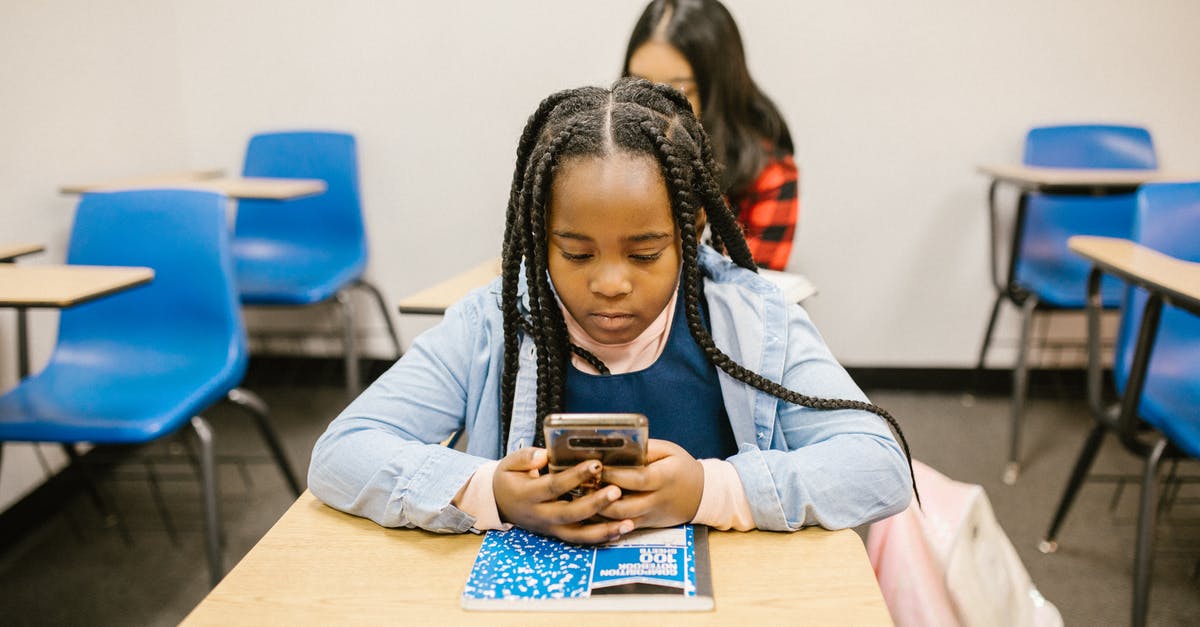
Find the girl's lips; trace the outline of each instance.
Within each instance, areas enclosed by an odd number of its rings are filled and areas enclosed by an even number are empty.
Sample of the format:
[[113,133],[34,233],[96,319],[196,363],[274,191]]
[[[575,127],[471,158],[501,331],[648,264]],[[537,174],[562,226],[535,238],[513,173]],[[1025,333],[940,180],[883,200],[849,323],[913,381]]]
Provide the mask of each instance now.
[[597,326],[602,329],[608,331],[617,331],[622,330],[632,325],[635,319],[633,315],[620,313],[594,313],[590,316]]

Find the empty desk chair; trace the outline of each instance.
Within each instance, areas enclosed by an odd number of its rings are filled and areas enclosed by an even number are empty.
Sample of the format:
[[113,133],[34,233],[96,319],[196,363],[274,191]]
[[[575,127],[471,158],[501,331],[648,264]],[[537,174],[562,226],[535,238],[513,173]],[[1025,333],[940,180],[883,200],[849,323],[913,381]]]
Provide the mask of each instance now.
[[[1158,467],[1164,458],[1200,457],[1200,295],[1196,295],[1196,281],[1175,274],[1171,278],[1191,284],[1192,294],[1177,295],[1157,287],[1129,289],[1123,308],[1113,370],[1120,405],[1106,408],[1100,397],[1102,387],[1098,337],[1099,271],[1095,270],[1089,284],[1089,400],[1097,422],[1087,438],[1041,548],[1044,553],[1057,550],[1057,533],[1108,431],[1115,431],[1127,450],[1145,459],[1135,556],[1133,622],[1137,626],[1145,623],[1153,552],[1152,544],[1157,508]],[[1200,262],[1200,183],[1164,184],[1144,185],[1138,195],[1138,210],[1133,239],[1139,244],[1184,261]],[[1143,421],[1155,430],[1148,433],[1139,428]],[[1125,276],[1131,282],[1138,286],[1138,277]],[[1196,277],[1194,266],[1187,270]]]
[[170,189],[88,194],[81,200],[70,235],[67,263],[89,265],[148,266],[156,273],[150,284],[61,312],[57,342],[46,367],[0,397],[0,441],[118,444],[142,444],[191,426],[199,442],[206,530],[206,547],[213,584],[222,576],[220,538],[212,431],[199,413],[226,397],[252,414],[291,490],[298,495],[301,490],[267,417],[265,403],[239,387],[247,365],[245,332],[235,291],[224,197],[213,193]]
[[369,258],[360,203],[356,143],[353,135],[328,132],[280,132],[255,135],[250,141],[245,158],[244,175],[250,177],[307,178],[325,180],[328,190],[323,194],[284,202],[265,200],[242,200],[238,203],[233,247],[240,298],[245,305],[309,305],[336,299],[341,310],[347,393],[354,397],[361,389],[350,289],[359,287],[368,291],[378,303],[397,356],[402,352],[395,329],[380,291],[362,278]]
[[[1000,306],[1006,299],[1021,309],[1021,332],[1013,378],[1009,455],[1004,477],[1006,483],[1014,483],[1018,474],[1021,421],[1027,393],[1028,357],[1034,311],[1084,309],[1089,264],[1068,250],[1066,240],[1073,235],[1092,235],[1128,238],[1131,233],[1135,203],[1133,193],[1098,196],[1025,192],[1020,196],[1014,225],[1007,280],[1001,282],[997,276],[997,292],[980,350],[977,369],[983,369]],[[1145,129],[1128,126],[1077,125],[1040,127],[1030,130],[1026,138],[1024,160],[1025,165],[1066,168],[1155,169],[1157,164],[1150,134]],[[1106,276],[1101,291],[1104,307],[1118,306],[1123,287],[1118,280]]]

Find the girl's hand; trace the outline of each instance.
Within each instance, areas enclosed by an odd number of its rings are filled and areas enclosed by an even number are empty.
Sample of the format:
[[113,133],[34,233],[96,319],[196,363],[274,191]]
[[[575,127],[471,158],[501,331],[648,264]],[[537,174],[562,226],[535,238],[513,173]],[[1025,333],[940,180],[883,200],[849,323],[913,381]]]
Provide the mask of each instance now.
[[493,491],[501,520],[544,535],[554,536],[569,542],[584,544],[609,542],[634,529],[634,521],[619,519],[599,522],[584,522],[621,497],[620,488],[609,486],[571,501],[562,501],[557,498],[585,482],[595,480],[600,474],[602,465],[597,461],[582,462],[574,467],[560,472],[541,475],[538,471],[548,463],[546,451],[540,448],[526,447],[509,454],[500,460],[493,478]]
[[624,496],[601,510],[601,515],[615,520],[632,519],[636,527],[667,527],[689,522],[694,518],[699,506],[704,484],[703,466],[681,447],[666,440],[649,439],[648,444],[646,466],[637,468],[609,466],[603,469],[602,480],[620,487],[624,492]]

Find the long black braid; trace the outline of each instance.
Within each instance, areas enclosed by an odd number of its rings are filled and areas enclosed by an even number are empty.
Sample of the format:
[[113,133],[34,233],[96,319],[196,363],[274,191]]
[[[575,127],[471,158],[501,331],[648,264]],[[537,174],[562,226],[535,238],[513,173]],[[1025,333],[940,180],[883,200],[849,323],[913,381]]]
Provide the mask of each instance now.
[[[636,79],[621,79],[609,90],[589,88],[559,92],[546,99],[530,119],[521,138],[508,209],[503,254],[504,371],[502,377],[501,423],[501,455],[508,443],[513,412],[521,332],[532,337],[537,357],[536,425],[533,445],[542,445],[542,426],[545,415],[563,410],[563,392],[570,355],[580,355],[604,375],[609,371],[598,358],[570,342],[563,315],[549,279],[546,229],[553,180],[557,167],[570,157],[606,155],[617,150],[654,157],[658,163],[670,197],[672,213],[681,238],[684,309],[690,333],[712,364],[736,380],[790,403],[820,410],[851,409],[872,412],[886,421],[895,432],[911,468],[910,449],[897,421],[881,407],[861,401],[813,397],[795,392],[742,366],[717,347],[701,318],[702,273],[699,264],[699,235],[695,226],[699,209],[705,209],[714,238],[723,244],[733,263],[756,272],[756,267],[735,216],[729,208],[717,182],[718,168],[705,134],[684,96],[673,89]],[[521,317],[516,289],[523,264],[529,299],[529,318]]]

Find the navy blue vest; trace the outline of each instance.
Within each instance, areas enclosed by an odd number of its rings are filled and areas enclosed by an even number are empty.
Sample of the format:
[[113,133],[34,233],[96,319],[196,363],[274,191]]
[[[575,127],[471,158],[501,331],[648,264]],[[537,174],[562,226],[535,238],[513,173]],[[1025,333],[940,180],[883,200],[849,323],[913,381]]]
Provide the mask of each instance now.
[[[715,366],[710,363],[687,329],[683,293],[678,296],[672,324],[664,351],[650,367],[641,371],[607,376],[586,374],[569,365],[565,385],[565,411],[582,413],[635,412],[648,416],[650,437],[672,441],[685,449],[696,459],[712,458],[723,459],[736,453],[737,447],[725,408]],[[707,317],[701,314],[707,326]]]

